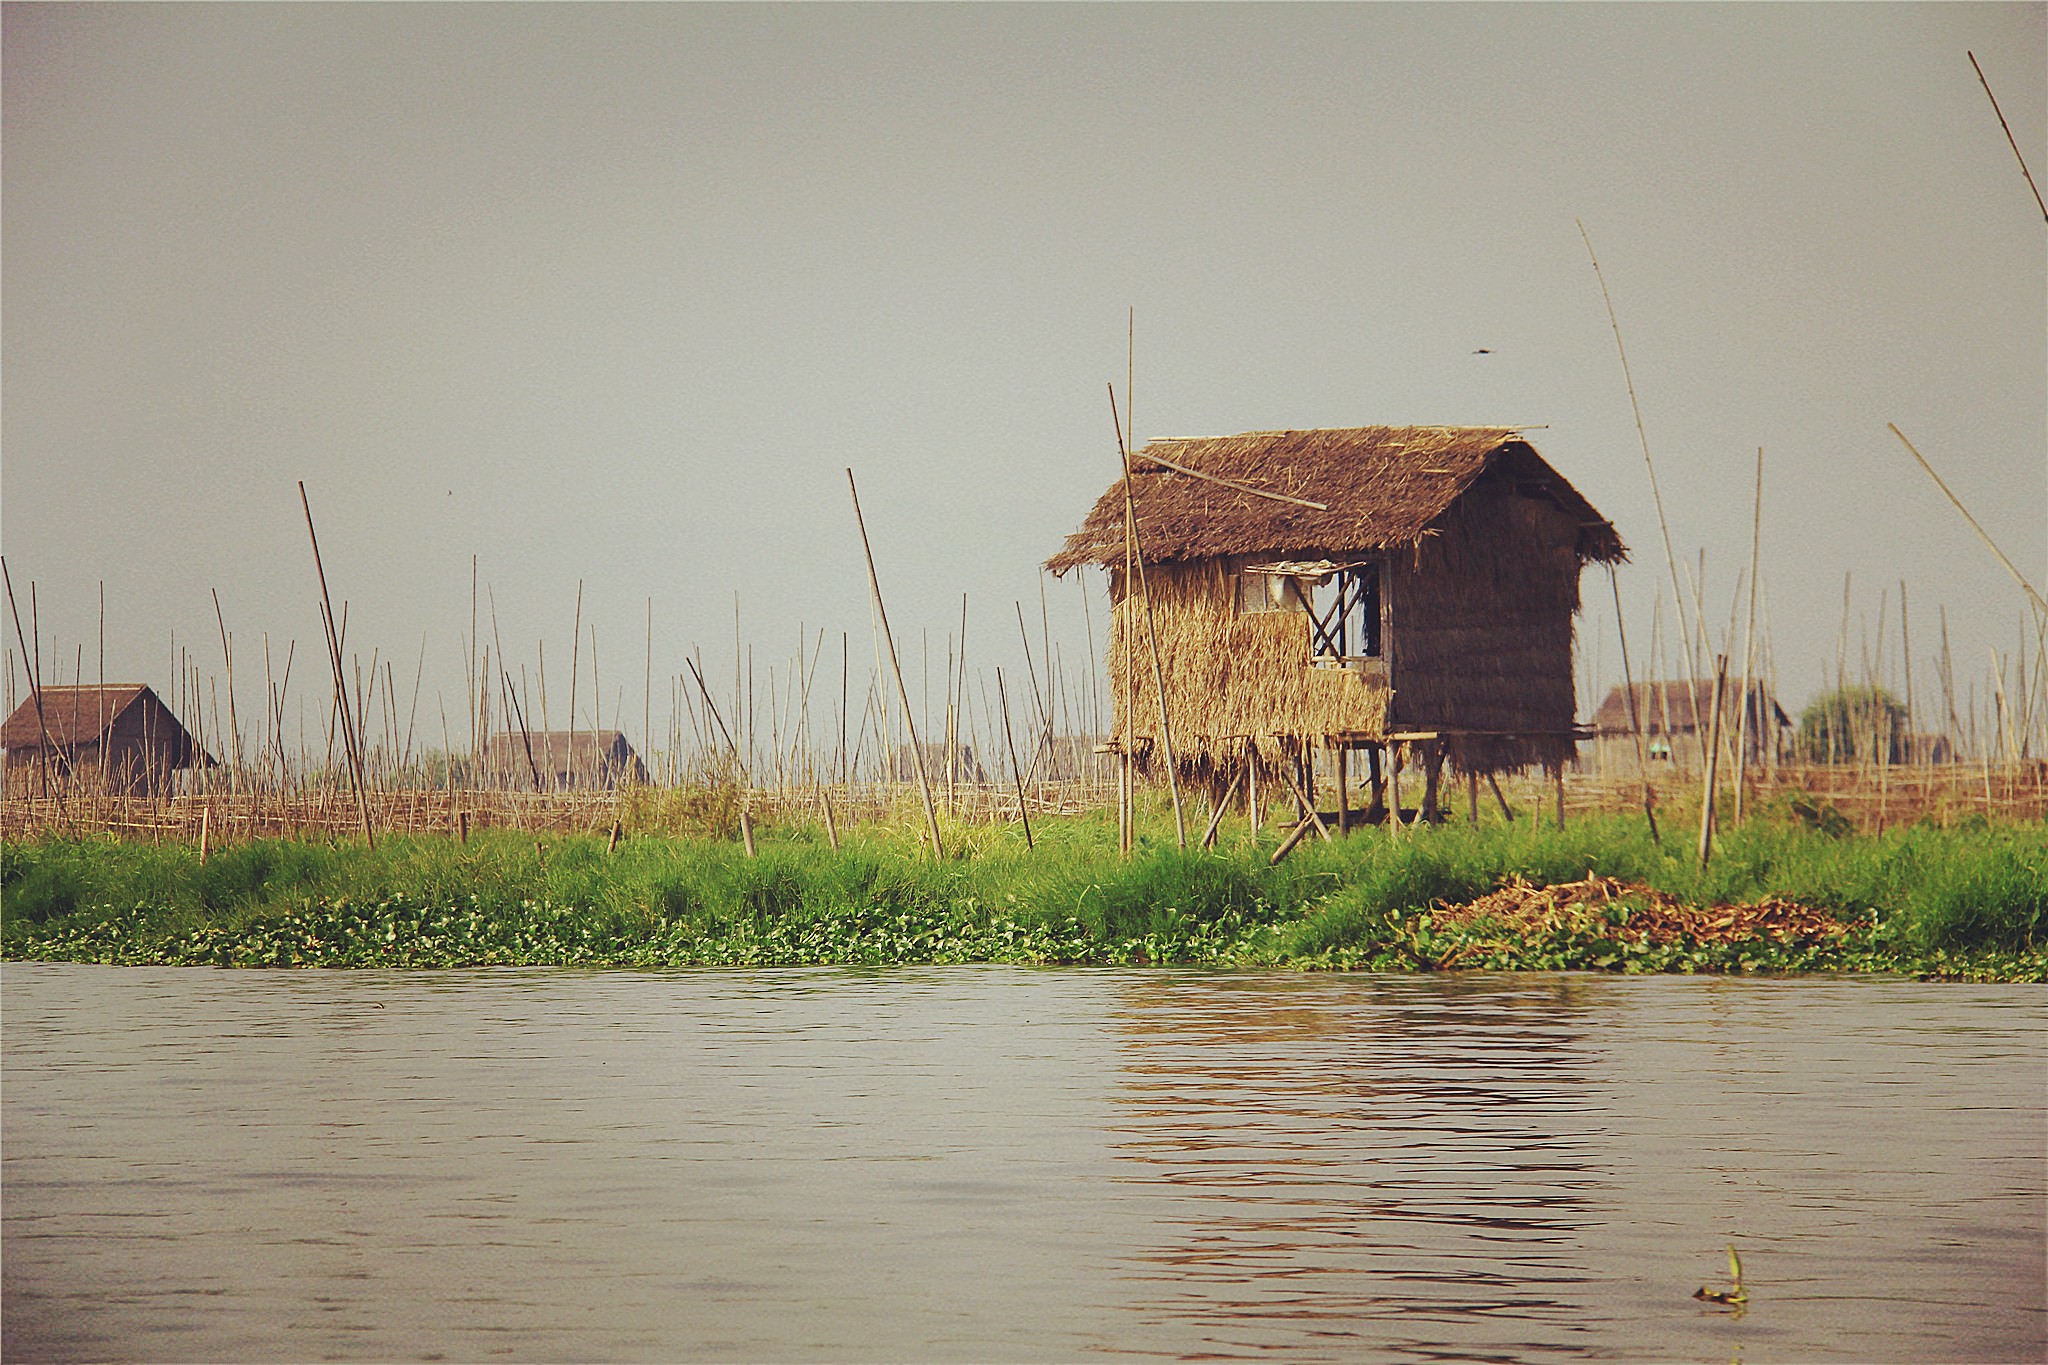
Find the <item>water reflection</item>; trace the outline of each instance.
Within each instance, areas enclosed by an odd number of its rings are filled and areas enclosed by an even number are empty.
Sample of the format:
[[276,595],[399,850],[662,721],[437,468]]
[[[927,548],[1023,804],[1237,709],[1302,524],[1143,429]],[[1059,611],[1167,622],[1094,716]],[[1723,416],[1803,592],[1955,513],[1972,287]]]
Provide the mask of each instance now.
[[[1608,1157],[1598,1136],[1608,1104],[1583,1047],[1588,993],[1576,978],[1300,979],[1214,976],[1131,979],[1115,1017],[1124,1055],[1117,1152],[1128,1165],[1120,1180],[1171,1189],[1182,1210],[1158,1223],[1164,1240],[1142,1254],[1136,1277],[1154,1286],[1147,1314],[1200,1329],[1205,1354],[1373,1347],[1411,1353],[1500,1343],[1522,1355],[1591,1312],[1581,1234],[1597,1225]],[[1545,1324],[1516,1341],[1514,1320]]]
[[[1757,1358],[2032,1360],[2047,1355],[2043,1166],[2048,1029],[2039,989],[1538,976],[1322,977],[1075,971],[264,973],[5,965],[0,1355],[8,1359],[1037,1360],[1275,1356],[1290,1360]],[[1741,1243],[1753,1302],[1740,1323],[1689,1296],[1724,1275],[1727,1242]]]

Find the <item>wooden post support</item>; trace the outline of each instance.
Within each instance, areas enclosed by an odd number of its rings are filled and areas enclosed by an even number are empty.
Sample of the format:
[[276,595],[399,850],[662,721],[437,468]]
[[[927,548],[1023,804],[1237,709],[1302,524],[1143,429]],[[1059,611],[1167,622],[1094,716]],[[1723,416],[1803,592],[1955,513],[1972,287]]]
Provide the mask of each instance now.
[[1710,734],[1703,794],[1700,831],[1697,856],[1699,865],[1704,868],[1710,861],[1714,823],[1714,802],[1717,780],[1722,707],[1726,676],[1727,658],[1724,654],[1717,657],[1712,706]]
[[1468,817],[1471,824],[1475,826],[1479,823],[1479,811],[1478,776],[1476,772],[1467,773],[1468,801]]
[[829,791],[821,785],[817,790],[823,814],[829,845],[834,852],[840,851],[840,843],[836,828],[836,821]]
[[1488,772],[1485,778],[1505,818],[1510,825],[1514,824],[1516,818],[1512,809],[1506,799],[1493,772]]
[[1246,790],[1247,816],[1251,834],[1255,838],[1261,826],[1261,814],[1258,777],[1259,756],[1256,744],[1246,740]]
[[739,816],[739,823],[746,856],[751,859],[757,856],[757,852],[752,821],[749,812],[743,808]]
[[1348,755],[1347,749],[1340,744],[1335,749],[1335,776],[1338,798],[1338,833],[1345,834],[1349,833],[1350,821]]
[[1388,772],[1389,802],[1389,826],[1397,833],[1403,825],[1401,785],[1400,780],[1405,758],[1405,746],[1398,741],[1389,744]]
[[1563,764],[1559,763],[1553,768],[1556,826],[1561,832],[1565,827],[1565,805],[1564,772]]
[[1287,837],[1276,849],[1269,859],[1269,865],[1276,865],[1288,855],[1304,838],[1312,826],[1313,814],[1298,823]]
[[1302,815],[1303,822],[1311,825],[1325,842],[1331,842],[1330,833],[1291,770],[1291,765],[1283,765],[1281,770],[1293,787]]
[[458,812],[458,821],[459,843],[467,845],[470,826],[470,812],[465,809]]
[[208,858],[210,839],[210,803],[202,807],[198,859],[200,865],[204,866]]
[[1239,782],[1244,779],[1243,770],[1233,774],[1230,782],[1225,788],[1221,797],[1217,802],[1201,842],[1201,847],[1205,849],[1213,849],[1220,826],[1230,800]]

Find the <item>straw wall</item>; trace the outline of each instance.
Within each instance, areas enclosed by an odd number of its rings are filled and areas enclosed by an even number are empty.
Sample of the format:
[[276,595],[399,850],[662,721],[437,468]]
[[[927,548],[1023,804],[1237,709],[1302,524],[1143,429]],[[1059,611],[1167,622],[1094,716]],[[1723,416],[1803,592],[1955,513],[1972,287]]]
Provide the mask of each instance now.
[[[1244,741],[1251,738],[1270,761],[1280,757],[1279,735],[1319,737],[1336,732],[1382,733],[1390,694],[1349,671],[1312,667],[1308,616],[1299,612],[1236,613],[1233,561],[1211,560],[1147,566],[1145,575],[1155,617],[1175,753],[1182,766],[1194,772],[1240,755]],[[1135,593],[1124,594],[1121,571],[1112,574],[1114,609],[1111,668],[1118,736],[1123,734],[1128,709],[1139,745],[1159,743],[1159,710],[1143,603]]]

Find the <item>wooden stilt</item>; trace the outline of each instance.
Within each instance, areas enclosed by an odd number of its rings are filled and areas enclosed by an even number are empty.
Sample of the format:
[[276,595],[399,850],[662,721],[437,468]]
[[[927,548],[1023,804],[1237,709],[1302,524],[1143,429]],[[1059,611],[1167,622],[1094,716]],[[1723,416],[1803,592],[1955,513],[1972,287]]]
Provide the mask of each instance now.
[[1312,827],[1311,818],[1305,818],[1298,823],[1269,859],[1269,865],[1276,865],[1290,853],[1301,841]]
[[1338,798],[1338,833],[1343,834],[1349,833],[1350,819],[1348,756],[1347,749],[1340,744],[1335,748],[1335,776]]
[[1389,823],[1391,829],[1398,832],[1403,822],[1400,778],[1404,761],[1403,746],[1397,742],[1390,746],[1388,772],[1390,810]]
[[1255,743],[1246,741],[1246,762],[1247,766],[1246,787],[1247,818],[1254,837],[1261,826],[1261,813],[1258,778],[1259,772],[1259,754]]
[[1556,826],[1561,832],[1566,826],[1565,814],[1564,768],[1562,763],[1554,766],[1552,770],[1554,785]]
[[1237,785],[1245,776],[1241,769],[1231,779],[1219,798],[1215,801],[1212,816],[1202,838],[1201,847],[1213,850],[1221,822],[1228,808],[1230,799]]
[[1474,772],[1467,774],[1468,800],[1468,820],[1475,827],[1479,821],[1478,774]]
[[1434,824],[1442,818],[1439,803],[1439,785],[1444,756],[1441,741],[1429,741],[1424,744],[1423,755],[1425,789],[1418,815],[1418,821]]
[[1494,774],[1490,772],[1486,775],[1487,782],[1498,803],[1504,817],[1512,826],[1516,818],[1512,809],[1507,802]]
[[1303,822],[1311,825],[1325,842],[1329,842],[1331,837],[1327,828],[1320,819],[1314,805],[1288,768],[1283,766],[1282,770],[1293,787],[1302,815]]
[[1382,745],[1374,745],[1367,749],[1369,773],[1370,796],[1365,819],[1369,822],[1386,819],[1385,781],[1382,769]]

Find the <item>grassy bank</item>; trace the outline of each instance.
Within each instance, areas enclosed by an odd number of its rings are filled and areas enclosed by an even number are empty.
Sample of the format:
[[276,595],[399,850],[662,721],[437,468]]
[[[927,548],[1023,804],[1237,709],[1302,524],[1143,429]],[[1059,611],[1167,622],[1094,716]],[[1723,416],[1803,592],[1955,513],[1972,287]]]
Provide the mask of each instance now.
[[[683,837],[630,837],[608,854],[603,838],[482,833],[465,843],[439,836],[383,839],[373,853],[357,843],[262,841],[215,851],[202,866],[192,846],[42,838],[0,846],[0,953],[11,959],[305,966],[539,964],[639,966],[991,962],[1432,970],[1443,966],[1637,971],[1877,971],[1979,979],[2048,980],[2048,834],[2038,822],[1896,829],[1878,836],[1828,835],[1791,818],[1760,820],[1722,840],[1704,873],[1680,840],[1653,846],[1639,819],[1600,815],[1563,830],[1457,825],[1394,837],[1379,829],[1301,848],[1276,868],[1266,864],[1274,835],[1185,856],[1156,825],[1134,860],[1119,860],[1107,820],[1080,816],[1041,823],[1036,851],[1011,827],[961,825],[948,830],[949,859],[935,864],[918,847],[914,820],[859,827],[835,853],[813,827],[764,830],[755,859],[731,841]],[[1631,930],[1628,899],[1540,928],[1442,913],[1511,881],[1566,883],[1592,874],[1616,878],[1695,906],[1786,900],[1829,913],[1847,933],[1659,943]]]

